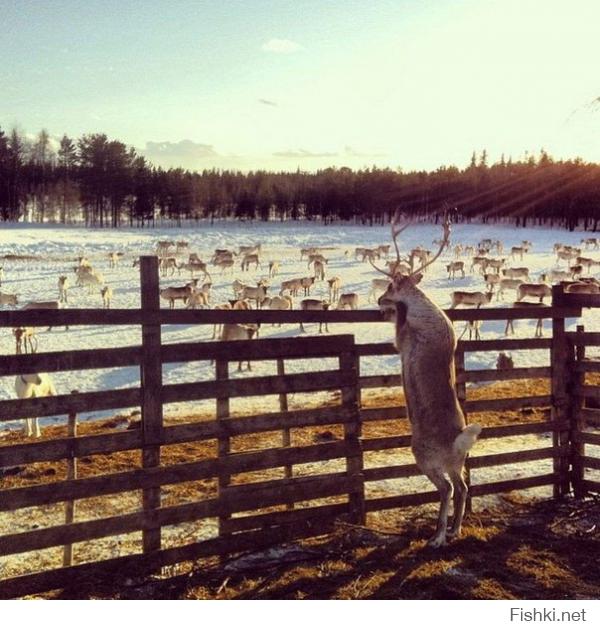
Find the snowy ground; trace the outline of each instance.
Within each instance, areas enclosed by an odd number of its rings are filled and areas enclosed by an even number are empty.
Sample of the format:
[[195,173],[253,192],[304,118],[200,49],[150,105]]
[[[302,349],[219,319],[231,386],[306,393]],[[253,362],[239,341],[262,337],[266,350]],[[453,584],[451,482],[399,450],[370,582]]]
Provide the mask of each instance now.
[[[114,308],[139,308],[139,272],[131,264],[139,254],[152,254],[158,240],[189,240],[192,250],[206,261],[215,247],[236,247],[243,244],[263,243],[263,261],[281,260],[283,270],[273,283],[272,294],[278,292],[280,280],[309,275],[305,262],[299,260],[299,247],[319,245],[330,248],[327,277],[338,275],[343,279],[343,292],[359,292],[363,308],[375,308],[367,300],[371,279],[379,276],[369,265],[344,256],[344,252],[358,246],[373,246],[390,242],[389,228],[338,225],[221,223],[177,229],[133,230],[86,230],[81,228],[0,226],[0,257],[9,254],[40,257],[44,260],[0,261],[5,274],[0,291],[19,294],[20,305],[32,300],[53,300],[57,298],[57,277],[64,274],[74,282],[73,266],[78,255],[85,254],[114,289]],[[577,245],[583,234],[541,229],[516,230],[502,226],[463,225],[453,228],[453,243],[475,244],[483,237],[502,239],[507,249],[525,239],[533,241],[533,252],[512,266],[528,266],[536,280],[540,272],[556,267],[551,245],[558,241]],[[92,326],[39,332],[39,351],[127,346],[140,343],[140,330],[135,327],[104,328]],[[60,373],[53,376],[59,392],[104,390],[139,385],[139,371],[133,368]],[[458,289],[483,290],[484,282],[478,273],[456,281],[448,280],[444,265],[451,259],[448,254],[437,261],[422,283],[425,290],[443,307],[449,307],[451,291]],[[28,508],[3,515],[0,519],[0,533],[31,530],[31,526],[44,527],[63,522],[62,504],[40,508]],[[116,556],[136,549],[140,539],[137,533],[77,545],[77,561]],[[552,460],[473,470],[473,484],[552,472]],[[546,435],[488,440],[476,445],[473,455],[550,446],[552,436]],[[432,489],[422,476],[405,479],[393,479],[368,483],[367,496],[371,498]],[[27,572],[62,561],[60,548],[12,556],[4,568],[11,573]],[[168,383],[214,379],[214,368],[206,362],[165,365],[164,380]],[[354,333],[360,342],[381,342],[391,340],[390,324],[330,324],[330,333]],[[200,522],[164,529],[167,544],[181,544],[184,539],[210,538],[216,535],[214,518]],[[235,277],[250,284],[267,275],[266,265],[257,273],[213,274],[215,303],[232,297],[231,283]],[[165,342],[211,340],[211,326],[166,326],[162,333]],[[439,227],[419,224],[403,234],[402,251],[419,244],[430,248],[432,240],[440,235]],[[365,454],[365,466],[374,467],[414,461],[407,448]],[[378,374],[398,372],[396,357],[374,357],[362,361],[362,374]],[[102,503],[102,516],[139,509],[139,493],[128,493],[127,497],[119,496],[112,507]],[[100,295],[73,288],[69,300],[71,308],[100,308]],[[517,367],[549,364],[548,351],[511,353]],[[296,474],[311,474],[343,470],[343,461],[296,466]],[[468,368],[494,367],[497,353],[477,353],[468,355]],[[262,327],[261,337],[301,334],[296,324],[280,328]],[[14,353],[14,341],[10,330],[0,330],[0,355]],[[483,324],[483,338],[503,337],[504,321]],[[232,400],[232,412],[254,409],[268,400]],[[600,312],[585,311],[582,322],[588,330],[599,330]],[[0,399],[14,398],[13,377],[0,379]],[[125,259],[117,269],[109,269],[106,254],[111,251],[125,251]],[[533,336],[535,321],[515,322],[517,337]],[[80,504],[77,519],[97,518],[97,506]],[[274,362],[254,363],[254,375],[274,374]],[[180,285],[187,281],[187,276],[161,278],[161,286]],[[326,297],[326,283],[320,283],[313,292],[314,297]],[[535,496],[550,496],[551,487],[530,490]],[[190,411],[184,404],[168,407],[167,413]],[[308,366],[313,369],[329,369],[328,362],[320,361]],[[305,370],[308,362],[295,362],[287,368]],[[476,499],[476,508],[498,499],[490,498]],[[306,335],[317,334],[317,325],[308,326]],[[89,413],[89,417],[103,417],[111,412]],[[515,298],[507,293],[506,305]],[[600,259],[600,251],[589,254]],[[459,335],[464,324],[456,324]],[[571,329],[577,322],[568,321]]]
[[[372,278],[381,277],[370,265],[345,257],[345,250],[353,252],[355,247],[390,243],[389,227],[374,227],[301,223],[202,223],[175,229],[131,229],[105,230],[70,227],[9,225],[0,227],[0,257],[9,254],[42,257],[38,260],[0,262],[5,267],[1,291],[18,294],[20,305],[32,300],[57,300],[57,278],[66,274],[73,285],[75,258],[83,253],[114,289],[113,308],[138,308],[140,304],[139,272],[131,263],[141,254],[153,254],[157,240],[188,240],[191,250],[207,261],[216,247],[236,248],[243,244],[263,243],[263,269],[242,273],[237,265],[232,274],[213,273],[213,300],[217,303],[233,297],[231,283],[236,277],[249,285],[268,275],[267,266],[269,260],[281,260],[281,273],[274,279],[271,294],[277,293],[281,280],[310,275],[305,261],[300,262],[299,248],[310,246],[326,246],[329,259],[326,277],[340,276],[343,282],[342,292],[357,292],[362,298],[361,308],[375,308],[367,299]],[[584,234],[545,229],[517,229],[500,225],[458,225],[453,227],[452,242],[473,246],[483,237],[502,239],[506,250],[526,239],[533,242],[533,250],[521,261],[507,261],[508,266],[526,266],[530,268],[532,281],[536,281],[540,273],[557,267],[552,250],[554,242],[577,245]],[[133,345],[140,342],[140,328],[130,326],[106,328],[92,326],[39,332],[39,351],[98,348]],[[76,389],[82,392],[137,386],[139,382],[139,370],[135,367],[56,374],[54,378],[59,394]],[[421,286],[443,307],[449,307],[451,291],[458,289],[484,290],[483,277],[477,273],[468,273],[465,279],[449,280],[444,266],[452,258],[449,253],[440,258],[427,274]],[[165,365],[164,383],[214,379],[214,369],[208,362]],[[391,340],[389,324],[334,324],[329,327],[330,334],[353,333],[359,342],[381,342]],[[440,227],[419,223],[402,234],[401,243],[403,252],[419,244],[432,249],[432,240],[440,237]],[[165,326],[163,330],[164,342],[211,340],[213,326]],[[396,357],[373,357],[362,360],[362,374],[377,374],[397,372]],[[99,292],[89,295],[87,289],[71,288],[68,305],[77,308],[98,308],[102,306]],[[548,364],[548,351],[512,352],[516,367]],[[467,368],[483,368],[495,366],[496,353],[473,353],[467,357]],[[280,327],[262,326],[261,337],[300,335],[298,324]],[[485,322],[482,329],[483,338],[503,337],[505,322]],[[10,330],[0,331],[0,354],[14,353],[14,340]],[[600,312],[587,310],[581,321],[588,330],[600,330]],[[533,336],[535,321],[515,322],[516,337]],[[182,285],[189,280],[186,272],[161,279],[161,287]],[[13,398],[13,378],[0,379],[0,399]],[[111,251],[122,251],[126,255],[118,268],[110,270],[107,255]],[[273,361],[254,364],[254,375],[274,374]],[[327,284],[321,281],[312,292],[313,297],[327,298]],[[499,305],[512,303],[515,296],[510,291]],[[168,413],[184,410],[184,404],[169,406]],[[318,325],[308,325],[306,335],[317,334]],[[306,370],[306,363],[294,362],[292,370]],[[327,363],[322,361],[312,369],[329,369]],[[600,258],[600,252],[590,252],[590,256]],[[465,324],[456,323],[458,334]],[[574,320],[567,323],[571,329],[576,324]],[[91,416],[109,415],[103,412]],[[547,321],[545,335],[549,334]]]

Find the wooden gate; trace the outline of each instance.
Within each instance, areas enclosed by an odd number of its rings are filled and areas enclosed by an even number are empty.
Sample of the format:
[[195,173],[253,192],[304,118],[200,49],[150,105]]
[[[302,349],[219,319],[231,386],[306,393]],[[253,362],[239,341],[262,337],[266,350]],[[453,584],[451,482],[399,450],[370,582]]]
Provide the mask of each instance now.
[[[0,447],[0,466],[4,467],[135,450],[141,457],[141,465],[133,470],[8,489],[0,491],[0,511],[18,510],[61,502],[71,503],[118,493],[133,492],[141,495],[137,510],[124,514],[69,523],[0,536],[0,556],[4,556],[135,532],[143,532],[139,552],[112,559],[55,568],[0,581],[0,596],[4,598],[61,587],[107,572],[138,573],[203,556],[221,555],[330,531],[335,519],[343,518],[356,523],[364,521],[364,490],[359,432],[357,360],[353,335],[313,337],[194,344],[186,349],[181,344],[152,347],[161,340],[152,330],[143,337],[144,345],[128,355],[140,360],[143,388],[117,393],[120,403],[140,404],[142,420],[139,429],[102,435],[72,437]],[[36,400],[0,402],[0,416],[4,419],[58,413],[70,407],[77,410],[107,407],[98,394],[76,394]],[[161,383],[162,363],[172,361],[215,360],[215,380],[167,385]],[[165,402],[215,400],[216,419],[168,426],[163,423],[162,407]],[[210,518],[215,524],[213,537],[165,549],[162,528]],[[184,463],[163,463],[161,451],[176,444],[212,441],[213,456]],[[161,500],[165,486],[208,480],[202,499],[164,507]],[[231,415],[230,400],[254,396],[279,398],[280,411],[255,415]],[[230,361],[271,361],[277,368],[276,375],[237,378],[229,371]],[[315,408],[289,409],[288,396],[322,392],[323,401]],[[286,372],[291,362],[306,359],[322,358],[326,369]],[[34,356],[36,364],[62,369],[70,359],[51,353]],[[305,428],[327,427],[328,439],[322,443],[307,443],[301,434]],[[113,351],[98,350],[92,364],[110,365]],[[23,357],[18,356],[1,370],[5,374],[19,371]],[[231,444],[241,436],[257,438],[249,447]],[[277,432],[279,444],[273,445],[273,432]],[[271,437],[261,446],[261,435]],[[64,556],[56,554],[59,566]]]

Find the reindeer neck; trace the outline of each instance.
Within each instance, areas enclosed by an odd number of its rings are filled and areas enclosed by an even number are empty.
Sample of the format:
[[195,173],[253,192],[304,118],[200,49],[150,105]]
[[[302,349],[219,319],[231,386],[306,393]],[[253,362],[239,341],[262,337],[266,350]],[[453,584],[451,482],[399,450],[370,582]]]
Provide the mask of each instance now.
[[443,311],[417,287],[407,287],[399,297],[406,310],[406,315],[404,321],[399,318],[396,325],[396,345],[400,351],[407,345],[419,344],[423,353],[454,350],[455,340],[453,327]]

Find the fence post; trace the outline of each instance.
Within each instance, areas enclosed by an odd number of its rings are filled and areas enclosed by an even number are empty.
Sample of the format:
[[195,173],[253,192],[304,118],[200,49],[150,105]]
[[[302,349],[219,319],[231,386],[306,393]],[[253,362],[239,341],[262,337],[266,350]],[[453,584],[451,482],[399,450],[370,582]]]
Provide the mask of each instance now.
[[[291,446],[291,430],[287,427],[282,428],[282,444],[283,448]],[[284,392],[279,394],[279,411],[284,413],[288,411],[288,400],[287,393]],[[285,366],[283,358],[277,358],[277,376],[285,376]],[[289,478],[293,477],[293,466],[288,464],[284,466],[284,477]],[[289,503],[285,505],[287,509],[294,509],[294,503]]]
[[342,403],[349,411],[348,419],[344,424],[344,438],[347,447],[346,464],[346,470],[349,477],[360,480],[359,488],[349,494],[350,520],[356,524],[364,524],[366,516],[365,507],[365,490],[363,472],[363,455],[360,442],[361,430],[361,425],[359,399],[359,358],[353,341],[352,350],[340,353],[339,362],[340,369],[343,373],[347,384],[341,390]]
[[[569,447],[569,439],[568,420],[569,400],[567,385],[569,378],[570,355],[565,329],[565,318],[552,318],[551,369],[552,373],[551,384],[552,408],[552,422],[559,426],[553,429],[553,447],[561,450]],[[553,470],[557,478],[554,484],[553,495],[556,500],[569,492],[569,456],[559,453],[554,456]],[[552,307],[564,306],[564,289],[562,285],[554,285],[552,289]]]
[[[464,377],[465,369],[465,352],[461,349],[457,349],[455,353],[455,374],[456,380],[455,389],[459,403],[466,422],[467,420],[467,412],[465,411],[466,393],[466,383],[460,377]],[[465,481],[470,491],[471,480],[469,460],[468,457],[465,461]],[[465,508],[466,513],[470,513],[472,510],[472,498],[469,490],[467,495],[466,507]]]
[[[72,449],[67,460],[67,469],[66,480],[73,480],[77,478],[77,459],[74,457]],[[75,516],[75,500],[72,499],[65,502],[65,524],[73,524]],[[77,436],[77,413],[71,412],[68,416],[68,438],[74,438]],[[70,543],[63,546],[63,566],[67,567],[72,565],[73,555],[73,545]],[[77,394],[78,390],[73,390],[70,394]]]
[[[584,398],[580,388],[585,384],[585,372],[579,369],[585,359],[585,344],[575,343],[575,358],[574,369],[572,371],[572,389],[573,393],[570,413],[571,429],[570,442],[571,446],[570,453],[571,456],[572,484],[575,497],[580,498],[584,496],[585,492],[583,488],[584,476],[584,469],[581,458],[585,457],[585,443],[581,440],[580,435],[585,428],[585,423],[581,413],[584,406]],[[584,325],[578,325],[576,329],[577,333],[584,333]]]
[[[216,417],[218,421],[230,417],[230,402],[228,397],[216,398]],[[229,377],[229,370],[228,361],[223,359],[216,359],[215,366],[217,381],[227,381]],[[220,432],[217,446],[219,459],[227,456],[230,452],[230,436]],[[218,496],[220,497],[224,489],[228,487],[230,483],[230,475],[226,473],[219,473],[218,478]],[[219,535],[227,534],[227,526],[230,514],[221,514],[218,519]]]
[[[142,457],[143,468],[154,468],[160,466],[160,445],[162,441],[163,425],[162,392],[161,329],[160,323],[142,324],[142,344],[141,385],[142,393],[141,416],[143,444]],[[140,261],[141,289],[141,306],[143,313],[154,313],[158,315],[160,310],[159,291],[158,258],[154,256],[141,256]],[[145,553],[161,549],[161,527],[146,527],[143,531],[143,549]],[[143,489],[143,512],[149,512],[161,507],[160,487]]]

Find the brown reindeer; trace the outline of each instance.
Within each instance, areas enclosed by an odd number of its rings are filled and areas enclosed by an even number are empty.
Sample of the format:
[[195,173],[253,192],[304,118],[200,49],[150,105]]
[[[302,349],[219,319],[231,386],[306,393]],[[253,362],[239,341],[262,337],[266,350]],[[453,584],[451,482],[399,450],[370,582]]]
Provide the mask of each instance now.
[[[468,489],[464,479],[464,465],[467,454],[481,431],[480,425],[474,424],[467,426],[456,395],[454,357],[456,342],[453,326],[445,314],[418,286],[425,268],[438,258],[449,239],[450,227],[447,220],[444,225],[444,237],[438,253],[408,276],[392,276],[389,287],[379,300],[380,308],[388,318],[395,323],[395,345],[401,357],[404,389],[409,419],[412,427],[412,448],[418,467],[438,489],[440,496],[440,506],[436,530],[428,545],[434,547],[445,545],[448,539],[459,536],[465,509]],[[397,252],[397,237],[409,224],[399,227],[393,222],[392,233]],[[448,532],[447,525],[450,503],[453,498],[454,507],[453,524]]]

